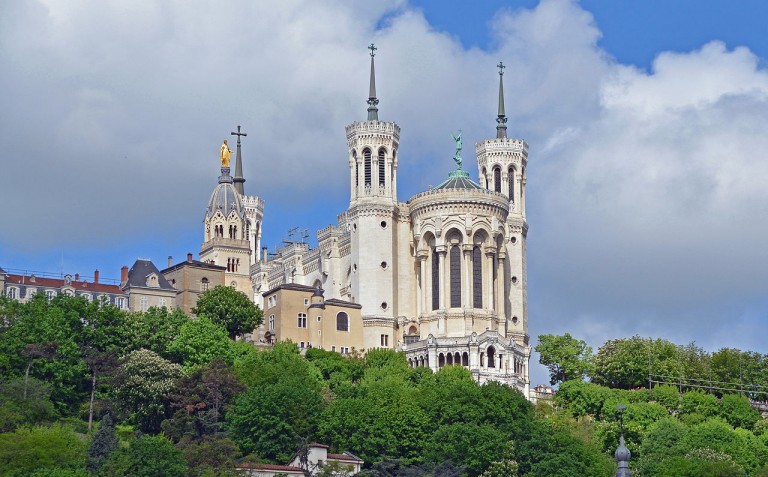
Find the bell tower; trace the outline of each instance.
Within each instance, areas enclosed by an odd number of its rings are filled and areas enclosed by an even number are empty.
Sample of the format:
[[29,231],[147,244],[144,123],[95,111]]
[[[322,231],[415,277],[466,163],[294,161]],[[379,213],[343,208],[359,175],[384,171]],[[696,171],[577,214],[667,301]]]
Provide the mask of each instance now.
[[499,70],[499,88],[496,138],[476,143],[476,149],[481,187],[503,194],[509,201],[509,212],[506,222],[506,235],[503,246],[503,250],[506,256],[504,274],[505,320],[506,334],[527,345],[529,341],[527,307],[526,248],[526,242],[528,227],[525,215],[525,197],[526,171],[528,156],[528,145],[523,139],[512,139],[507,137],[507,119],[505,113],[503,86],[503,77],[505,66],[501,61],[497,66]]
[[378,100],[376,93],[374,58],[377,48],[372,44],[368,47],[370,51],[370,78],[367,114],[367,120],[355,122],[345,127],[349,153],[350,181],[350,206],[346,215],[346,225],[351,235],[351,249],[350,280],[352,300],[362,305],[365,349],[369,349],[394,343],[395,312],[397,295],[396,280],[398,267],[396,254],[398,231],[397,184],[396,175],[400,128],[393,122],[380,121],[378,115]]

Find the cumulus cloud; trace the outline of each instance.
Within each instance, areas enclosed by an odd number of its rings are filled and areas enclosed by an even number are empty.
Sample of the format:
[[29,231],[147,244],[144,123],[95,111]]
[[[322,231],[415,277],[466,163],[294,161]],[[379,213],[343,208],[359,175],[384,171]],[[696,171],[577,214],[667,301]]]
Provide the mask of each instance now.
[[19,253],[34,254],[52,247],[97,247],[120,242],[129,256],[142,253],[129,247],[153,237],[163,249],[198,246],[200,215],[218,173],[217,146],[240,123],[249,134],[244,143],[246,190],[266,198],[265,244],[273,243],[292,225],[318,227],[333,222],[348,200],[345,125],[365,117],[368,69],[365,45],[375,41],[380,117],[402,125],[399,178],[401,201],[441,180],[452,166],[450,132],[462,128],[467,145],[495,135],[496,62],[504,60],[509,135],[525,138],[531,146],[528,183],[530,314],[532,334],[569,331],[598,345],[606,338],[637,333],[717,344],[715,337],[742,329],[744,347],[758,349],[768,336],[765,328],[750,330],[757,316],[765,316],[766,259],[768,191],[765,187],[768,114],[768,74],[747,47],[729,48],[715,40],[689,52],[660,52],[649,72],[621,64],[599,47],[600,25],[573,0],[545,0],[531,10],[500,10],[491,23],[494,49],[464,48],[456,38],[432,28],[420,11],[399,0],[376,2],[234,2],[223,5],[200,2],[64,2],[50,1],[3,3],[0,19],[0,87],[4,108],[0,118],[0,148],[9,152],[0,175],[0,189],[7,205],[6,226],[0,229],[0,260]]

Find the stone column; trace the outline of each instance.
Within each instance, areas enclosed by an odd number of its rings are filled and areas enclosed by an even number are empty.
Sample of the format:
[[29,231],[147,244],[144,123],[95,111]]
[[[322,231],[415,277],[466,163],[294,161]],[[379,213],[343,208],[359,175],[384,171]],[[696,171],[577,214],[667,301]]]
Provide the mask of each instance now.
[[499,253],[497,264],[497,275],[496,284],[497,288],[496,292],[497,298],[497,323],[501,323],[503,319],[506,322],[505,303],[506,299],[505,294],[505,276],[504,267],[505,257],[503,253]]
[[462,248],[464,256],[463,265],[463,274],[462,299],[462,304],[464,308],[473,308],[472,291],[472,268],[471,259],[473,246],[470,244],[464,244]]
[[446,252],[446,246],[437,246],[435,249],[438,255],[439,265],[438,271],[438,275],[440,282],[437,287],[439,292],[439,301],[438,301],[440,309],[447,309],[446,302],[446,268],[445,264]]
[[426,282],[427,278],[426,270],[428,253],[421,252],[416,256],[419,263],[420,273],[420,287],[417,302],[417,317],[427,313],[427,294],[429,289]]

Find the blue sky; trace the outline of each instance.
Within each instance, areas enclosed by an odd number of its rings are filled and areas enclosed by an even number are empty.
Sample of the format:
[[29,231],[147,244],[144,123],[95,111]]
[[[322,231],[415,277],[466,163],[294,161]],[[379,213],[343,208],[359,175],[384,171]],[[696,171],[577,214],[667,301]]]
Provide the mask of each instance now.
[[[170,254],[177,260],[200,249],[203,211],[218,177],[217,147],[239,123],[248,134],[243,144],[246,192],[266,199],[263,244],[273,249],[293,226],[308,228],[311,233],[333,222],[349,203],[344,125],[365,118],[369,42],[376,42],[380,117],[402,126],[398,185],[400,201],[442,181],[452,166],[450,132],[463,128],[466,146],[495,135],[496,62],[503,60],[510,136],[525,138],[530,145],[528,176],[530,334],[569,332],[597,347],[606,339],[637,334],[698,343],[711,351],[726,346],[768,352],[767,252],[768,175],[768,77],[764,36],[768,5],[757,1],[428,1],[229,3],[214,6],[201,2],[86,3],[43,0],[0,5],[0,96],[0,148],[5,151],[0,195],[5,205],[0,237],[0,267],[91,275],[97,267],[105,278],[118,278],[121,265],[131,265],[137,257],[149,258],[162,267]],[[544,382],[546,374],[536,367],[533,381]]]

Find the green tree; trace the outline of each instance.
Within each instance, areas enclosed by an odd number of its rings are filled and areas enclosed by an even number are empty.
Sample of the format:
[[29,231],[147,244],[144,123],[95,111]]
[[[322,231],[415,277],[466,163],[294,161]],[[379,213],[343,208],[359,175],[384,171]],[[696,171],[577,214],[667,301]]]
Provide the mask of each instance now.
[[187,474],[191,477],[203,475],[223,475],[227,472],[231,472],[235,476],[234,471],[239,454],[239,450],[235,442],[228,438],[224,437],[207,436],[199,440],[186,439],[179,443],[179,447],[187,464]]
[[519,466],[515,460],[514,449],[514,444],[509,443],[503,454],[501,459],[492,463],[479,477],[514,477],[518,476]]
[[751,430],[760,418],[760,413],[752,407],[750,402],[747,397],[734,394],[724,394],[720,403],[720,415],[730,424],[734,427],[740,427]]
[[146,435],[132,441],[128,448],[122,448],[113,453],[103,467],[103,474],[107,477],[182,477],[186,475],[187,467],[180,450],[175,447],[168,439],[162,436],[152,436]]
[[594,366],[592,362],[592,349],[584,341],[573,338],[568,332],[563,335],[543,334],[538,337],[539,342],[534,349],[540,354],[539,363],[548,367],[550,374],[550,381],[552,385],[574,379],[580,380],[593,372]]
[[316,369],[300,355],[296,346],[291,343],[278,343],[272,350],[252,355],[238,361],[236,372],[248,389],[237,396],[232,406],[226,413],[226,419],[233,438],[244,453],[256,453],[263,458],[276,462],[289,461],[301,439],[315,439],[320,414],[324,406],[321,378]]
[[182,325],[176,338],[168,347],[167,352],[188,371],[194,368],[208,363],[217,358],[232,363],[232,342],[229,338],[226,329],[203,315],[195,319],[189,320]]
[[[53,420],[58,415],[50,399],[51,389],[36,378],[31,378],[27,384],[20,377],[0,382],[0,432],[10,432],[22,425],[33,425]],[[26,398],[22,397],[26,388]]]
[[231,339],[235,339],[239,335],[252,332],[262,321],[262,313],[259,307],[252,302],[246,295],[231,287],[225,286],[217,286],[201,294],[193,311],[197,316],[204,316],[225,327]]
[[144,348],[154,352],[166,359],[170,359],[168,348],[177,336],[182,325],[189,321],[189,317],[179,309],[170,311],[165,307],[160,308],[152,307],[143,313],[132,313],[132,318],[135,335],[135,341],[127,351]]
[[94,435],[88,448],[88,452],[87,467],[90,472],[96,474],[110,456],[119,446],[119,439],[114,428],[111,417],[107,414],[102,418],[99,428]]
[[85,468],[85,445],[72,430],[58,425],[50,427],[37,426],[30,428],[21,428],[11,433],[0,434],[0,476],[13,475],[28,475],[38,470],[43,470],[47,473],[52,469],[58,468],[74,470]]
[[160,429],[160,424],[165,417],[167,406],[167,401],[166,397],[174,387],[176,380],[181,377],[182,371],[180,366],[164,359],[152,351],[141,349],[132,352],[122,359],[114,378],[113,391],[122,409],[132,414],[135,421],[145,431],[156,431]]

